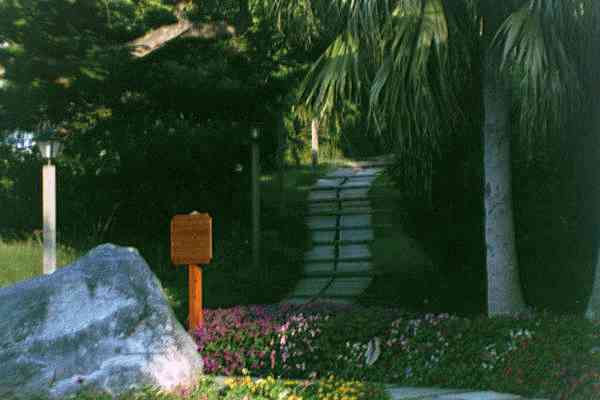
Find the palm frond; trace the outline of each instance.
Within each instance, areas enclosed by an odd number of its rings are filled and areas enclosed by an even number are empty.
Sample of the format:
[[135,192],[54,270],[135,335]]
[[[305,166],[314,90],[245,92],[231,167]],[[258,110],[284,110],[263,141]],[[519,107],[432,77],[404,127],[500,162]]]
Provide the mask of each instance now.
[[287,37],[300,43],[307,47],[312,46],[316,41],[321,40],[325,37],[330,37],[334,38],[346,24],[346,17],[349,6],[348,2],[341,0],[333,0],[329,1],[319,0],[264,0],[263,6],[267,13],[273,20],[277,21],[277,29]]
[[580,91],[581,85],[577,71],[577,42],[584,38],[574,28],[583,21],[577,10],[584,2],[580,1],[548,0],[528,0],[525,4],[510,15],[497,33],[493,45],[502,50],[501,69],[509,75],[517,79],[521,102],[521,126],[524,139],[529,143],[534,143],[534,139],[548,140],[551,134],[559,131],[564,122],[564,117],[570,113]]
[[358,40],[347,32],[343,32],[332,44],[313,66],[309,72],[303,86],[301,100],[316,113],[331,113],[340,108],[344,100],[353,100],[358,101],[364,89],[364,84],[369,82],[368,72],[362,59]]

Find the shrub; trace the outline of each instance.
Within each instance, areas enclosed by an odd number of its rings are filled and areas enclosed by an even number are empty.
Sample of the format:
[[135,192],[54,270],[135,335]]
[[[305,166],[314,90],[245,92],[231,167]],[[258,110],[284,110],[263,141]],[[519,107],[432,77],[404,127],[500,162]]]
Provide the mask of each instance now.
[[591,399],[600,389],[597,348],[600,344],[600,325],[572,316],[557,316],[544,313],[530,317],[462,318],[445,314],[430,314],[420,315],[399,310],[355,307],[336,307],[329,305],[294,306],[242,307],[225,310],[208,310],[204,327],[196,336],[209,373],[236,375],[247,369],[249,374],[270,374],[292,378],[323,377],[333,374],[344,379],[385,382],[406,385],[440,386],[512,392],[528,396],[546,397],[568,392],[570,399]]
[[389,398],[382,386],[363,382],[342,380],[332,375],[324,379],[308,381],[277,380],[271,376],[253,381],[250,377],[234,378],[226,380],[227,390],[225,399],[246,399],[277,400],[281,399],[292,400],[319,400],[323,399],[332,400],[380,400]]

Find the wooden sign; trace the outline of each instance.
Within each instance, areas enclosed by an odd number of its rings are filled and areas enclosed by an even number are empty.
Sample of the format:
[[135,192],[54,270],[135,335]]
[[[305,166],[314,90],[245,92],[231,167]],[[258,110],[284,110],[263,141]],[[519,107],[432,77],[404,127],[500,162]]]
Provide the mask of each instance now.
[[178,265],[187,264],[189,273],[189,306],[188,329],[192,331],[199,328],[203,325],[202,272],[202,265],[210,263],[212,256],[212,218],[207,214],[202,214],[195,212],[188,215],[176,215],[171,222],[171,257],[173,264]]
[[212,260],[212,218],[207,214],[196,213],[187,215],[176,215],[171,222],[171,260],[174,265],[207,264]]

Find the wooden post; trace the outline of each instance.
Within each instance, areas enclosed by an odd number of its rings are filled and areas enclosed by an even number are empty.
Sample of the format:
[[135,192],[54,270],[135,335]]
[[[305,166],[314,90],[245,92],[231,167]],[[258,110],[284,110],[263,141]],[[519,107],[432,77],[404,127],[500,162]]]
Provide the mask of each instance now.
[[255,271],[258,271],[260,267],[260,186],[260,151],[258,139],[258,131],[255,127],[252,136],[253,137],[252,144],[252,233],[252,257],[253,267]]
[[43,274],[52,274],[56,269],[56,179],[55,166],[49,163],[43,166],[42,178],[43,194]]
[[192,332],[203,326],[202,265],[208,265],[212,258],[212,218],[207,214],[201,214],[194,212],[187,215],[175,215],[171,222],[171,259],[174,265],[188,265],[188,301],[189,305],[188,330]]
[[204,322],[203,318],[202,285],[202,269],[201,265],[191,264],[188,265],[189,277],[189,306],[188,329],[191,332],[202,327]]

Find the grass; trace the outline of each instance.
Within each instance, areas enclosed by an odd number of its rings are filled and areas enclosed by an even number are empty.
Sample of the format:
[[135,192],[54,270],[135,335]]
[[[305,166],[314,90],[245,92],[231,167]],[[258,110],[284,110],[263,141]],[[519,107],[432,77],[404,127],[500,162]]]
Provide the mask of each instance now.
[[372,208],[375,212],[372,217],[374,228],[375,241],[370,244],[374,267],[378,274],[371,285],[359,300],[363,305],[395,306],[400,305],[417,310],[431,310],[435,300],[435,289],[431,287],[433,267],[424,255],[421,247],[405,230],[406,213],[402,206],[402,198],[401,193],[386,174],[382,173],[375,180],[370,190]]
[[[36,240],[31,239],[24,241],[4,241],[0,240],[0,287],[6,286],[16,282],[32,278],[42,274],[42,255],[43,251],[42,244]],[[70,263],[77,258],[79,254],[75,249],[65,246],[59,246],[57,250],[57,266],[60,267]]]
[[[374,265],[379,274],[359,301],[366,305],[401,305],[417,311],[428,312],[449,312],[459,315],[471,316],[480,315],[485,311],[485,294],[480,291],[479,275],[465,272],[458,269],[448,272],[448,268],[443,268],[450,258],[445,251],[452,247],[447,242],[448,227],[441,226],[440,220],[436,220],[433,214],[428,221],[424,215],[419,215],[419,222],[415,221],[415,216],[411,215],[401,191],[387,174],[383,173],[376,178],[370,190],[372,209],[387,211],[374,213],[373,222],[376,227],[374,231],[376,240],[371,244]],[[462,238],[462,232],[454,233]],[[386,224],[391,226],[381,227]]]

